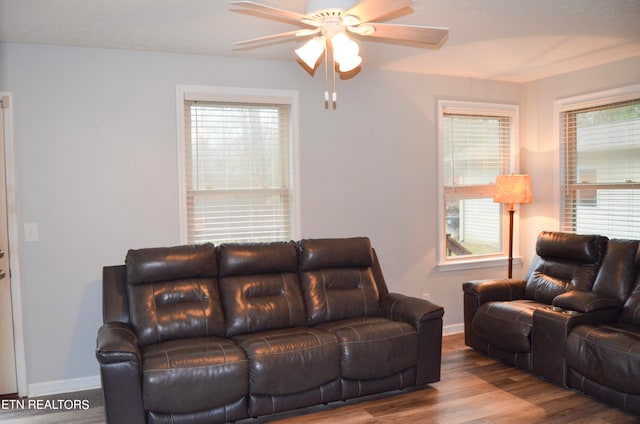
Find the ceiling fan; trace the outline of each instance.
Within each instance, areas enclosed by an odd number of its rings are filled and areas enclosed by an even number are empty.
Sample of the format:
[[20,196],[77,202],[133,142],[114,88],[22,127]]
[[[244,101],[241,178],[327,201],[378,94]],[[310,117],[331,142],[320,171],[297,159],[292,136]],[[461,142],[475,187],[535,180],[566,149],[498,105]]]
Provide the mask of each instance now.
[[[436,48],[442,46],[448,35],[448,29],[436,27],[393,24],[373,22],[399,12],[410,12],[414,0],[308,0],[305,14],[281,9],[251,1],[229,1],[230,5],[241,7],[244,12],[251,12],[269,18],[286,21],[301,27],[297,30],[231,43],[235,47],[250,47],[280,40],[310,38],[303,46],[294,51],[310,69],[315,69],[323,53],[325,57],[325,70],[328,66],[328,55],[330,52],[334,63],[334,82],[333,99],[334,105],[336,100],[335,83],[335,69],[342,73],[351,72],[362,64],[357,43],[350,38],[349,33],[359,37],[407,43],[414,45]],[[328,90],[325,90],[325,102],[328,102]]]

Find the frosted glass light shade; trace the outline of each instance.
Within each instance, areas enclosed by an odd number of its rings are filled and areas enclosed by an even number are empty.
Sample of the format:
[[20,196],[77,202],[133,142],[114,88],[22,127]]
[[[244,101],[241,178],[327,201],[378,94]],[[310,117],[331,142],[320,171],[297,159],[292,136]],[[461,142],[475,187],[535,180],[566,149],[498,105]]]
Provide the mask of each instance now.
[[296,55],[306,64],[309,68],[314,69],[320,57],[324,51],[325,47],[324,42],[316,37],[311,39],[301,47],[295,50]]
[[359,46],[347,36],[344,32],[340,32],[334,36],[331,40],[332,45],[334,53],[333,53],[337,62],[340,58],[344,58],[353,56],[358,55],[359,51]]
[[359,55],[359,47],[357,43],[352,40],[344,33],[338,33],[333,37],[331,41],[333,49],[333,56],[336,62],[340,65],[338,69],[342,72],[347,72],[356,68],[362,63],[362,59]]
[[340,62],[339,63],[339,71],[342,72],[348,72],[358,67],[362,62],[362,57],[358,56],[353,57],[355,58],[350,58],[346,60],[344,59]]

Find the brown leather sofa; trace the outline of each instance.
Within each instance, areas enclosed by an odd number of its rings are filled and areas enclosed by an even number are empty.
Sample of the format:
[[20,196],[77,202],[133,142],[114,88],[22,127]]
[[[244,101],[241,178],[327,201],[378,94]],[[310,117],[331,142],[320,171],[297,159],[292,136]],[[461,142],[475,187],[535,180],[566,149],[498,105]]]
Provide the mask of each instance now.
[[375,254],[367,238],[345,239],[323,239],[261,244],[234,244],[186,246],[130,250],[123,265],[105,267],[103,271],[103,324],[98,333],[96,355],[100,365],[107,423],[219,423],[260,416],[303,407],[435,382],[440,376],[443,308],[425,300],[389,293]]
[[464,306],[465,343],[478,351],[534,373],[555,383],[576,389],[633,413],[640,414],[640,249],[638,240],[612,240],[596,235],[582,235],[554,232],[541,232],[536,243],[536,254],[524,280],[480,280],[463,283]]

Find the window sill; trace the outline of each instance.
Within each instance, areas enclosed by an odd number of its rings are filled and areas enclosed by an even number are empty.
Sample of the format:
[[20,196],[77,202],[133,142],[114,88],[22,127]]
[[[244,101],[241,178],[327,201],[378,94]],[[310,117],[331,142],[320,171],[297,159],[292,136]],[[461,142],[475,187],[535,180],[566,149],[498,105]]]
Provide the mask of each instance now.
[[[475,269],[497,267],[506,267],[508,264],[508,257],[492,257],[490,258],[481,258],[465,259],[445,261],[437,264],[437,269],[444,272],[453,271]],[[513,257],[513,265],[521,265],[523,262],[521,257]]]

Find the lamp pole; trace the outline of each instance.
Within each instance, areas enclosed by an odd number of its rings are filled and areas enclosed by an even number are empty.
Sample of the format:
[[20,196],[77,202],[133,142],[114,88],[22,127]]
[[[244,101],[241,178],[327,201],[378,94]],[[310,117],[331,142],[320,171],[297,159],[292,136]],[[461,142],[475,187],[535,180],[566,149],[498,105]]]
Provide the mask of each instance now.
[[496,177],[496,189],[494,195],[494,202],[509,206],[508,210],[509,214],[509,225],[508,268],[508,278],[512,279],[513,259],[513,240],[515,204],[530,203],[532,200],[530,180],[529,175],[520,175],[512,174],[510,175],[500,175]]
[[512,205],[511,203],[509,211],[509,236],[508,259],[508,278],[511,279],[512,277],[513,255],[513,230],[514,214],[515,212],[513,203]]

